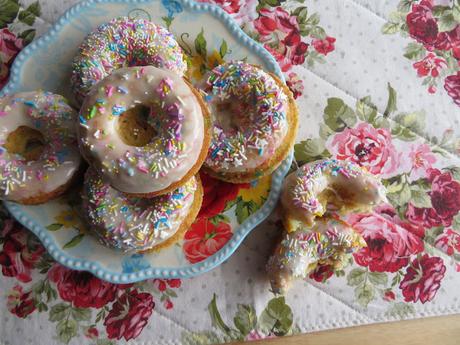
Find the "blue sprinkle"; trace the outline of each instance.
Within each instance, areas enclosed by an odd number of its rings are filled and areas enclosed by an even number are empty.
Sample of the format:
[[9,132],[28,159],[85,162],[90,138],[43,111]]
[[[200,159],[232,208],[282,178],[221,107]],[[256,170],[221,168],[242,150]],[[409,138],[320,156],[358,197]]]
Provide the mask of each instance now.
[[128,90],[124,87],[122,86],[118,86],[118,88],[117,88],[120,93],[124,94],[128,94]]
[[128,172],[129,177],[130,176],[134,176],[134,172],[135,173],[133,168],[130,167],[127,172]]
[[86,124],[87,122],[87,120],[81,115],[79,116],[80,122],[81,123]]
[[31,107],[36,108],[37,108],[36,104],[32,101],[24,101],[24,104]]
[[118,106],[116,105],[112,107],[112,114],[116,116],[118,116],[123,113],[126,109],[126,108],[122,106]]

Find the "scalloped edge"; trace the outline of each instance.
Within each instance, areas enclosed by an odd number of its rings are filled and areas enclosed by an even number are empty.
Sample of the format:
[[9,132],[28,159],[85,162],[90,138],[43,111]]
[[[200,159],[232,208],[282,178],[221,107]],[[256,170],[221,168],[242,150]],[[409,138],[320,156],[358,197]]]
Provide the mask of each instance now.
[[[20,205],[13,202],[3,202],[10,213],[23,225],[37,235],[51,256],[58,262],[71,269],[88,271],[101,279],[114,283],[131,283],[154,278],[189,278],[206,272],[216,267],[231,256],[249,233],[253,229],[270,215],[276,206],[281,189],[283,180],[291,165],[293,157],[292,149],[289,155],[275,171],[272,175],[271,189],[267,200],[261,208],[245,220],[235,231],[231,239],[218,252],[199,263],[180,268],[170,268],[164,267],[150,268],[131,273],[123,273],[113,272],[101,267],[98,262],[82,259],[76,259],[70,256],[56,245],[53,238],[49,235],[47,230],[33,219],[23,213]],[[104,3],[148,3],[160,0],[85,0],[66,11],[52,27],[49,31],[22,50],[16,58],[12,66],[9,81],[0,92],[0,96],[9,93],[17,92],[19,88],[23,62],[33,54],[35,50],[53,39],[64,25],[83,10],[95,4]],[[226,12],[216,5],[200,3],[196,3],[191,0],[175,0],[180,2],[183,6],[192,12],[206,12],[219,19],[234,37],[242,44],[263,60],[267,67],[284,81],[284,77],[277,62],[265,48],[247,35]]]

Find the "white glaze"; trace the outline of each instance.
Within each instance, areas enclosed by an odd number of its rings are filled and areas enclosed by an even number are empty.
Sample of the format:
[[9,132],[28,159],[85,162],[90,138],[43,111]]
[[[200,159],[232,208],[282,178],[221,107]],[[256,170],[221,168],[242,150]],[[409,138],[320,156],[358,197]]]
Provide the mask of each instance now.
[[[98,110],[96,115],[79,126],[79,139],[82,152],[97,170],[103,174],[113,187],[123,192],[130,193],[150,193],[163,190],[173,183],[182,179],[196,163],[202,148],[204,137],[204,122],[202,110],[196,97],[190,88],[181,77],[170,71],[159,69],[151,66],[124,68],[117,70],[94,87],[84,102],[80,112],[80,116],[86,116],[96,104],[98,100],[102,100],[106,103],[97,105]],[[139,104],[148,106],[156,101],[160,101],[157,90],[159,83],[167,78],[172,81],[172,91],[163,99],[165,106],[176,104],[184,118],[180,132],[182,142],[185,146],[180,154],[167,157],[165,153],[166,142],[164,137],[158,136],[150,143],[143,147],[130,146],[123,142],[116,130],[118,117],[112,115],[112,106],[123,105],[127,110]],[[124,166],[117,160],[122,159],[126,161],[126,156],[135,157],[137,153],[145,161],[148,172],[139,171],[139,165],[144,166],[138,159]],[[150,169],[151,164],[158,164],[167,160],[165,167],[168,173],[154,172]],[[107,98],[107,89],[113,87],[113,94]],[[117,91],[120,87],[129,93],[124,93]],[[101,130],[105,130],[105,135],[99,135]],[[155,140],[158,147],[154,147]]]
[[[9,200],[18,201],[44,194],[51,193],[68,182],[76,172],[81,162],[81,157],[77,146],[75,129],[77,114],[66,102],[62,96],[44,92],[39,91],[35,92],[24,92],[0,98],[0,197]],[[9,153],[3,146],[11,132],[15,131],[19,126],[25,126],[40,131],[45,141],[43,151],[38,160],[27,162],[21,155]]]

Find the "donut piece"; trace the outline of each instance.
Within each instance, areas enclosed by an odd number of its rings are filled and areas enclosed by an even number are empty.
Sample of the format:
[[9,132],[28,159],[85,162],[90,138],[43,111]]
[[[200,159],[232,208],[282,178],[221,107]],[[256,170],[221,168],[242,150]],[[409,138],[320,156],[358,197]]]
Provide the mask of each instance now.
[[[98,84],[86,98],[80,112],[79,140],[82,154],[105,178],[115,188],[131,196],[144,197],[154,197],[174,190],[197,173],[205,158],[209,145],[209,113],[200,95],[185,81],[175,73],[150,66],[118,69]],[[135,121],[130,120],[130,112],[139,113]],[[129,127],[138,122],[137,127]]]
[[329,265],[335,270],[340,270],[345,266],[352,253],[367,245],[364,239],[357,233],[353,229],[350,225],[338,219],[330,218],[322,218],[315,222],[314,226],[307,230],[297,230],[293,232],[285,232],[281,240],[267,264],[267,270],[273,292],[279,294],[285,293],[293,279],[305,279],[319,265]]
[[143,66],[152,65],[157,67],[171,70],[181,75],[185,73],[187,66],[182,50],[171,33],[164,28],[144,19],[131,19],[127,17],[114,18],[108,23],[100,26],[86,37],[79,49],[79,54],[74,58],[71,82],[77,101],[81,103],[91,87],[118,68],[133,66]]
[[353,162],[329,159],[309,163],[302,166],[285,179],[281,196],[281,203],[284,213],[284,225],[287,231],[293,231],[302,226],[312,226],[317,218],[322,216],[328,211],[344,214],[351,212],[366,212],[386,200],[385,189],[379,178]]
[[230,182],[237,183],[248,182],[269,174],[286,158],[295,141],[298,124],[298,111],[290,90],[275,76],[265,72],[259,67],[239,61],[235,61],[218,66],[212,70],[202,88],[207,94],[206,99],[210,108],[213,122],[211,145],[205,162],[206,172],[215,177]]
[[40,91],[24,92],[0,98],[0,199],[15,201],[24,204],[40,204],[60,195],[65,191],[78,171],[81,161],[76,138],[76,125],[77,113],[70,107],[62,96]]
[[198,177],[193,177],[174,191],[158,197],[149,199],[135,198],[130,198],[105,183],[101,177],[95,170],[90,168],[85,175],[84,188],[82,194],[84,215],[91,229],[104,245],[127,252],[133,251],[138,252],[163,248],[172,244],[181,239],[184,233],[195,219],[201,206],[203,193],[201,183]]

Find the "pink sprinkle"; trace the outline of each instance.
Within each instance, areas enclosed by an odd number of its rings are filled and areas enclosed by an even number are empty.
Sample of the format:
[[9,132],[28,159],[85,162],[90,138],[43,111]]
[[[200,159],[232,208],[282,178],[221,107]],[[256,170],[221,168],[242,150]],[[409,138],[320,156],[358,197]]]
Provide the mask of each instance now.
[[36,173],[36,178],[41,181],[43,180],[44,175],[43,171],[39,170],[37,170]]
[[139,171],[140,171],[144,173],[148,173],[148,170],[146,166],[142,165],[138,165],[137,167]]
[[106,93],[107,97],[111,97],[113,93],[114,89],[114,87],[112,86],[107,86],[106,91]]
[[8,113],[4,111],[0,111],[0,117],[6,116],[7,114]]

